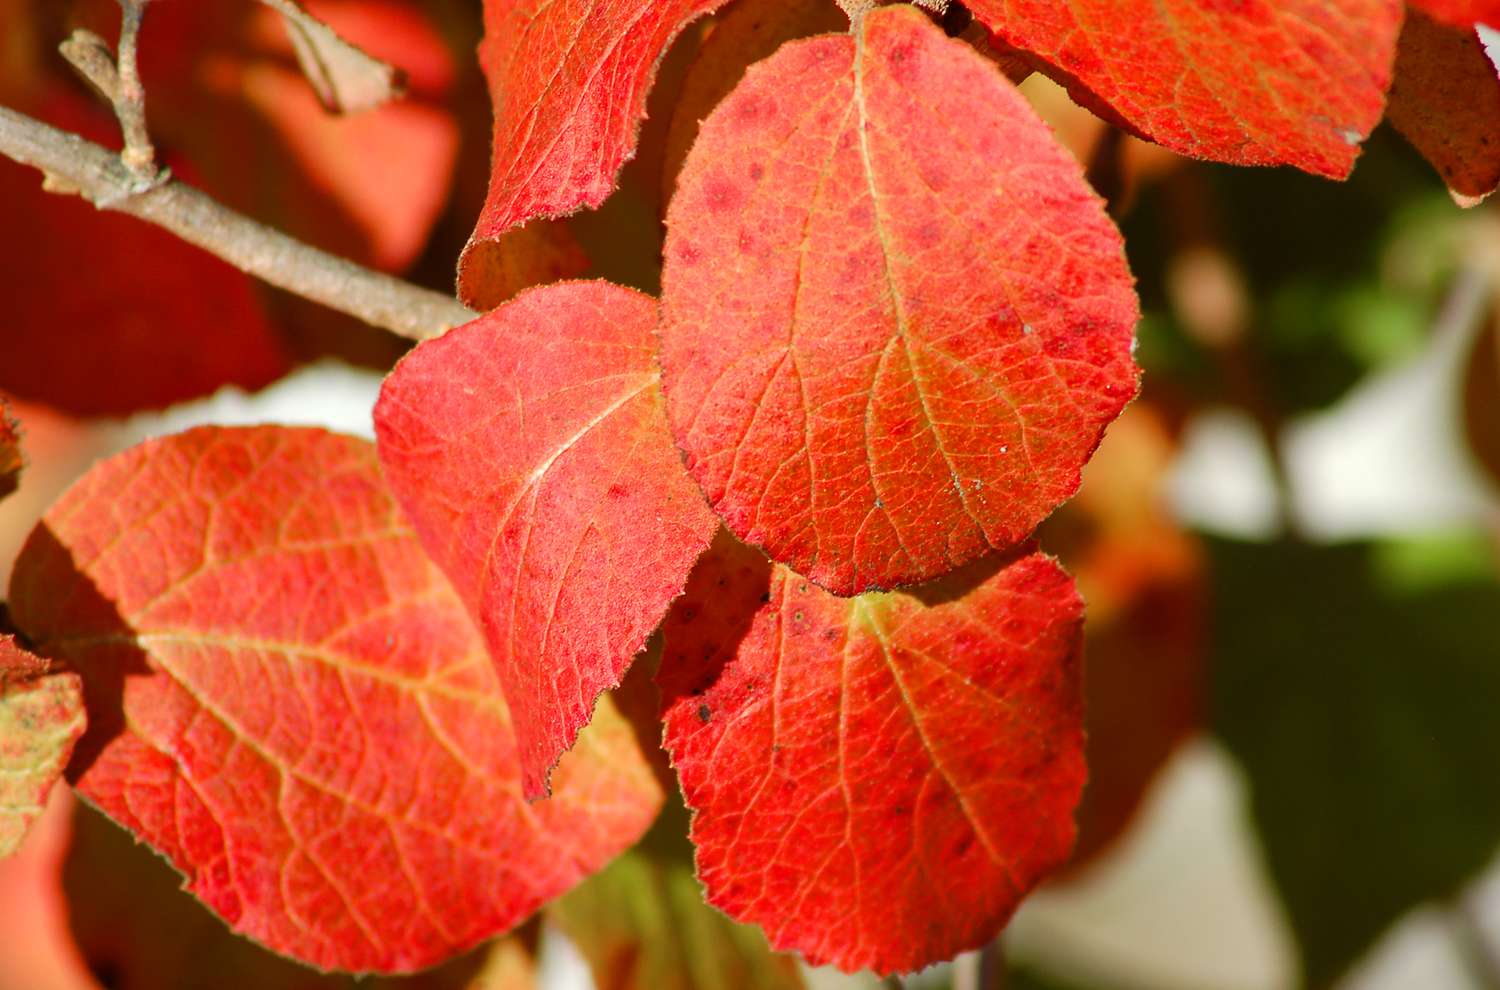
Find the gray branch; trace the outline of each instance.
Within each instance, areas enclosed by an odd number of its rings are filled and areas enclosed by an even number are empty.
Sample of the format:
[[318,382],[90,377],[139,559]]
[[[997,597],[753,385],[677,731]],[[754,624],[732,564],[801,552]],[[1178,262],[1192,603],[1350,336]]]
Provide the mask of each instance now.
[[99,207],[125,213],[157,225],[267,283],[402,336],[421,341],[477,316],[454,298],[363,267],[303,243],[221,205],[201,191],[172,178],[141,190],[141,180],[113,151],[0,106],[0,155],[43,171],[50,191],[75,193]]

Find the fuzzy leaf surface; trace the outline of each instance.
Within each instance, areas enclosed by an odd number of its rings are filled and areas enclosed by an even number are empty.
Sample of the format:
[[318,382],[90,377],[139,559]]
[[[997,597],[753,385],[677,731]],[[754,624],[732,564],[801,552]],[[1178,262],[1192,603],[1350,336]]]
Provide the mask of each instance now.
[[12,636],[0,634],[0,857],[8,856],[19,847],[31,825],[41,813],[52,787],[61,777],[73,749],[85,726],[82,687],[78,674],[56,671],[44,660],[21,648]]
[[1397,0],[971,0],[973,14],[1007,43],[1043,59],[1043,69],[1067,84],[1079,102],[1181,154],[1239,165],[1289,164],[1319,175],[1341,178],[1349,174],[1362,142],[1381,117],[1404,6]]
[[556,217],[601,204],[612,190],[620,167],[634,154],[636,137],[657,64],[674,38],[691,20],[720,6],[725,0],[484,0],[485,36],[478,53],[494,106],[493,162],[488,196],[470,245],[492,240],[505,231],[537,217]]
[[1474,29],[1441,23],[1415,9],[1409,12],[1401,36],[1394,81],[1390,91],[1388,116],[1392,125],[1435,167],[1460,206],[1475,206],[1500,185],[1500,75]]
[[68,773],[85,797],[169,858],[187,878],[187,887],[237,931],[310,965],[355,971],[405,971],[434,964],[508,928],[631,844],[653,818],[662,795],[622,719],[602,711],[593,734],[558,771],[557,797],[534,808],[521,797],[515,741],[492,667],[458,597],[426,555],[383,484],[373,444],[315,429],[199,429],[144,444],[96,466],[48,512],[20,555],[10,591],[14,619],[44,655],[70,660],[83,674],[92,724]]
[[710,902],[735,918],[763,926],[774,948],[799,950],[813,964],[832,963],[846,970],[909,971],[977,946],[995,936],[1030,888],[1068,857],[1074,838],[1073,812],[1084,782],[1080,640],[1082,607],[1070,578],[1040,553],[1013,558],[979,583],[975,574],[925,591],[837,598],[724,534],[703,561],[667,621],[661,671],[666,741],[690,809],[698,872]]
[[915,8],[879,8],[862,19],[859,37],[832,35],[791,43],[755,67],[703,125],[668,215],[661,360],[671,426],[690,470],[732,532],[839,595],[925,580],[1021,540],[1079,485],[1079,473],[1105,427],[1136,392],[1137,373],[1130,351],[1138,306],[1117,231],[1072,159],[993,64],[935,27]]
[[598,694],[617,684],[682,587],[717,525],[671,445],[654,357],[655,300],[606,282],[570,282],[531,290],[484,316],[414,350],[387,379],[376,410],[376,428],[387,477],[428,550],[461,592],[485,637],[516,725],[526,795],[544,796],[548,771],[588,721]]

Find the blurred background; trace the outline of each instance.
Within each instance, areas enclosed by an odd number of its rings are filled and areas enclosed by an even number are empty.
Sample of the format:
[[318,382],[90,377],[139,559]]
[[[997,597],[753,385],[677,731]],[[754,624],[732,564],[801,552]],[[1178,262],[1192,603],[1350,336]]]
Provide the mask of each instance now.
[[[1500,217],[1491,204],[1459,209],[1435,169],[1387,125],[1372,135],[1350,181],[1191,162],[1108,129],[1049,81],[1032,75],[1021,88],[1085,166],[1121,224],[1146,313],[1138,335],[1145,390],[1108,433],[1078,496],[1042,527],[1041,542],[1076,574],[1088,604],[1090,771],[1076,862],[1027,902],[994,948],[906,979],[908,987],[1235,990],[1500,987]],[[29,467],[16,494],[0,503],[0,579],[43,509],[98,457],[198,423],[314,423],[367,437],[380,375],[407,345],[268,290],[152,230],[40,191],[33,174],[0,161],[0,283],[9,311],[0,326],[0,388],[24,428]],[[411,75],[407,100],[351,119],[326,116],[307,89],[278,25],[249,0],[212,14],[184,0],[152,6],[142,48],[153,127],[174,168],[230,204],[329,248],[444,290],[484,195],[490,109],[472,56],[480,5],[469,0],[328,0],[308,7]],[[335,987],[361,982],[307,972],[235,937],[187,895],[164,863],[61,789],[21,853],[0,863],[0,990],[184,987]],[[757,932],[732,925],[698,900],[676,807],[642,846],[518,933],[433,973],[369,986],[530,988],[882,986],[770,956]],[[515,285],[584,272],[655,290],[663,199],[713,89],[696,76],[713,20],[690,29],[664,61],[639,153],[604,209],[530,231],[508,248],[505,274]],[[113,37],[113,3],[0,0],[0,102],[109,141],[109,122],[52,51],[75,23]],[[803,33],[839,28],[837,9],[822,0],[799,21]]]

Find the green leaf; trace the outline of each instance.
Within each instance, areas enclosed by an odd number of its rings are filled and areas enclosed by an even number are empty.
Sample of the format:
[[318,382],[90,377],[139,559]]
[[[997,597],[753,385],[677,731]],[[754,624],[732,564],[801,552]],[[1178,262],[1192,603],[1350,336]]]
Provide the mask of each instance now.
[[1215,729],[1249,775],[1252,811],[1272,877],[1287,909],[1310,985],[1324,985],[1354,961],[1398,916],[1421,902],[1450,897],[1491,858],[1500,839],[1500,788],[1494,787],[1500,728],[1494,709],[1500,690],[1500,593],[1492,556],[1480,572],[1471,543],[1426,540],[1420,547],[1260,545],[1221,542],[1214,545],[1217,613],[1213,684]]
[[691,864],[691,848],[685,840],[686,811],[678,801],[669,805],[642,845],[620,857],[549,908],[548,915],[574,941],[588,961],[599,990],[802,990],[804,984],[794,957],[773,953],[759,928],[735,923],[705,902]]

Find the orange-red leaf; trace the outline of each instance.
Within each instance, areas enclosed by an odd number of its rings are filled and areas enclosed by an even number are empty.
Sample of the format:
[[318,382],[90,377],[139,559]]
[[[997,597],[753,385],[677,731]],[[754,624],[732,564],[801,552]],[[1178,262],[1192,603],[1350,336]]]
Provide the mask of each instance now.
[[722,0],[484,0],[485,34],[479,53],[494,107],[493,159],[489,193],[470,245],[491,240],[510,228],[538,217],[556,217],[599,205],[612,190],[618,169],[634,154],[636,136],[657,64],[672,40],[691,20],[723,4]]
[[702,563],[664,625],[665,649],[659,680],[665,702],[666,740],[690,807],[699,873],[710,901],[734,917],[762,925],[775,948],[799,950],[810,962],[884,971],[912,970],[981,944],[997,934],[1026,892],[1067,857],[1075,835],[1072,814],[1084,782],[1080,641],[1082,606],[1069,577],[1039,553],[1014,558],[980,583],[841,600],[724,536]]
[[1317,174],[1342,178],[1351,170],[1361,142],[1380,119],[1403,11],[1400,0],[969,0],[974,15],[1012,45],[1046,60],[1045,70],[1069,84],[1082,103],[1103,106],[1145,136],[1183,154],[1241,165],[1290,164]]
[[668,217],[661,359],[671,425],[690,469],[733,532],[840,594],[922,580],[1019,541],[1078,486],[1080,468],[1137,385],[1130,349],[1138,308],[1118,233],[1073,161],[994,65],[908,7],[887,7],[864,16],[858,37],[826,36],[789,44],[752,70],[706,122],[686,164]]
[[682,167],[705,118],[736,87],[749,66],[770,56],[787,41],[844,29],[849,20],[835,3],[818,0],[739,0],[721,14],[699,50],[683,81],[681,95],[674,106],[666,139],[662,175],[663,203],[669,201]]
[[545,794],[547,773],[586,723],[599,693],[616,685],[677,594],[717,526],[670,444],[654,360],[655,302],[645,295],[603,282],[572,282],[530,290],[498,309],[414,350],[387,379],[376,412],[376,427],[386,474],[429,552],[454,581],[483,630],[516,725],[526,794]]
[[557,796],[545,806],[529,807],[521,797],[514,739],[494,672],[458,598],[426,556],[382,482],[373,444],[313,429],[200,429],[145,444],[94,467],[43,519],[18,561],[10,592],[14,618],[44,654],[68,659],[83,673],[92,723],[70,770],[82,794],[167,856],[188,878],[188,888],[237,930],[284,954],[327,969],[401,971],[435,963],[514,924],[633,842],[653,818],[662,795],[622,719],[603,712],[590,739],[558,771]]
[[1411,0],[1411,6],[1424,11],[1433,17],[1453,25],[1471,27],[1477,23],[1482,23],[1492,27],[1500,28],[1500,0]]
[[1389,93],[1389,120],[1441,174],[1455,200],[1465,206],[1475,205],[1500,186],[1500,74],[1473,28],[1442,24],[1414,8],[1409,13],[1401,35],[1394,82]]
[[15,852],[33,822],[41,814],[52,787],[61,776],[75,744],[85,727],[82,688],[77,674],[54,671],[47,662],[19,647],[12,636],[0,634],[0,858]]

